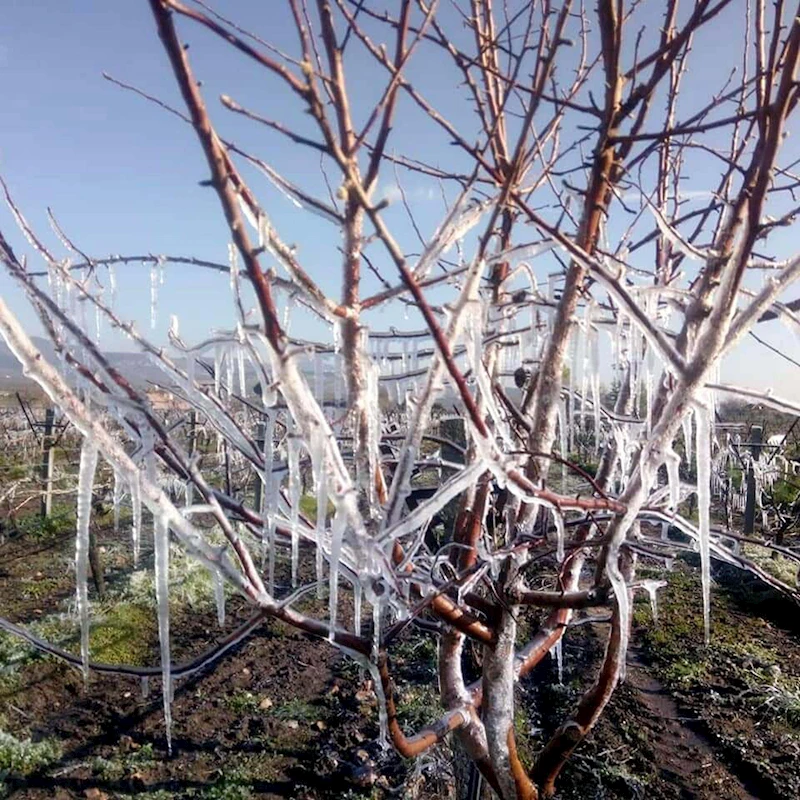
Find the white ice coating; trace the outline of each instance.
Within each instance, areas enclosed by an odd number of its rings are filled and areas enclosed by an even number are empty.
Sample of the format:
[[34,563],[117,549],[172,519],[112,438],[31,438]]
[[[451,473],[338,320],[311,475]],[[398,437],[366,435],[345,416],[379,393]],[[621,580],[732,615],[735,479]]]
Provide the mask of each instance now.
[[496,199],[491,199],[478,203],[470,202],[469,195],[471,189],[468,185],[450,209],[445,218],[426,247],[415,268],[415,277],[419,280],[427,276],[430,270],[444,253],[463,238],[480,220],[483,215],[494,203]]
[[696,452],[697,492],[699,521],[698,525],[701,566],[701,576],[705,642],[710,642],[710,523],[711,479],[711,433],[710,414],[706,407],[698,405],[695,411],[697,444]]
[[78,484],[77,507],[76,566],[76,581],[77,605],[80,623],[80,644],[82,667],[84,680],[88,682],[89,668],[89,616],[88,595],[89,531],[92,507],[92,494],[98,458],[98,449],[85,440],[81,449]]
[[154,548],[155,582],[163,691],[165,724],[168,753],[171,752],[171,736],[172,722],[171,705],[173,692],[171,672],[170,634],[169,623],[169,523],[165,515],[155,515],[154,520]]

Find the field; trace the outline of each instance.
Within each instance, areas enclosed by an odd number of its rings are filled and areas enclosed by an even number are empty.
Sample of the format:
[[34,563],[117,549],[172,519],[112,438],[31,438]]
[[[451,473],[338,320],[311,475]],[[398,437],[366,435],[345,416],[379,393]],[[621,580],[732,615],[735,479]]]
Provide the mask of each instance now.
[[[29,800],[51,798],[237,798],[450,797],[454,786],[448,742],[415,763],[379,748],[375,696],[368,676],[325,644],[271,620],[204,672],[176,682],[172,756],[166,753],[160,681],[93,674],[86,687],[79,671],[3,633],[0,642],[0,766],[5,796]],[[567,767],[559,789],[561,798],[788,798],[800,793],[800,656],[797,651],[798,617],[795,604],[727,566],[715,569],[711,645],[704,648],[696,556],[688,555],[667,574],[668,586],[659,591],[657,623],[644,593],[637,599],[627,677],[595,731]],[[51,526],[30,524],[24,536],[10,536],[2,546],[0,593],[4,616],[75,652],[78,638],[74,610],[74,525],[67,507],[58,507]],[[100,661],[146,665],[159,663],[152,577],[132,567],[126,515],[115,534],[108,509],[95,518],[97,543],[105,566],[106,594],[101,600],[92,586],[92,655]],[[602,655],[597,634],[604,622],[600,618],[572,629],[564,639],[562,680],[554,657],[521,682],[516,726],[524,761],[529,759],[585,689]],[[247,619],[245,603],[228,597],[224,630],[220,630],[210,575],[174,551],[171,591],[174,660],[187,661]],[[436,717],[435,652],[430,642],[408,633],[393,653],[400,684],[400,719],[413,728]],[[152,560],[151,544],[143,545],[142,567]],[[306,557],[300,571],[312,572],[312,558]],[[279,576],[288,581],[288,564],[280,563]]]

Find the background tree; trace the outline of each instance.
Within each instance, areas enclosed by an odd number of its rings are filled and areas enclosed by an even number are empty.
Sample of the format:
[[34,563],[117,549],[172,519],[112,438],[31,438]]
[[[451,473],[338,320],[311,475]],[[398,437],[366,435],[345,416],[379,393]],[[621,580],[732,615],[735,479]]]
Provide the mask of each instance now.
[[[565,761],[598,719],[624,673],[634,593],[638,560],[663,561],[683,546],[659,535],[665,523],[697,542],[708,637],[710,557],[757,570],[711,532],[710,495],[714,410],[718,395],[749,395],[717,377],[721,361],[760,320],[776,314],[792,327],[800,321],[785,294],[800,273],[800,259],[785,257],[778,234],[796,215],[794,160],[780,151],[797,102],[800,25],[794,4],[700,0],[682,9],[677,2],[457,2],[400,0],[386,8],[349,0],[290,0],[279,8],[296,27],[296,47],[288,53],[198,1],[149,0],[155,25],[184,101],[180,109],[127,85],[193,127],[231,233],[229,265],[186,256],[90,257],[51,218],[69,259],[50,253],[6,190],[6,198],[28,243],[46,265],[46,284],[0,233],[2,262],[26,290],[56,348],[57,360],[47,364],[5,303],[0,302],[0,331],[25,368],[84,435],[78,486],[77,567],[83,667],[147,674],[146,670],[91,663],[88,650],[87,561],[92,486],[100,455],[132,497],[135,552],[142,532],[142,504],[152,514],[167,737],[173,681],[245,635],[266,614],[326,639],[371,670],[385,731],[401,755],[413,757],[452,732],[500,798],[548,797]],[[228,270],[238,324],[197,343],[184,342],[174,321],[170,352],[148,341],[109,299],[110,266],[126,260]],[[561,640],[580,608],[609,608],[606,652],[595,682],[526,772],[518,758],[514,732],[514,686]],[[262,69],[268,93],[253,109],[224,94],[222,108],[302,147],[320,175],[292,176],[227,139],[213,121],[178,30],[199,25]],[[167,585],[170,536],[254,604],[254,618],[191,666],[170,663]],[[214,429],[227,454],[259,477],[259,492],[209,473],[139,386],[108,363],[86,320],[89,307],[159,365],[172,392]],[[412,735],[398,724],[392,691],[391,644],[407,624],[421,624],[438,636],[442,720]],[[315,269],[283,238],[241,170],[253,166],[330,241],[330,262]],[[715,87],[692,69],[693,59],[723,17],[740,35],[728,78]],[[455,403],[466,430],[463,464],[436,459],[438,408]],[[446,211],[436,227],[421,221],[413,196],[430,188],[445,200]],[[316,619],[296,607],[312,591],[328,596],[328,614]],[[301,464],[311,469],[316,514],[302,511]],[[482,649],[479,681],[465,679],[467,639]],[[458,512],[443,536],[428,536],[432,521],[453,502]],[[697,485],[680,482],[678,443],[696,464]],[[187,507],[178,507],[164,487],[170,475],[189,486]],[[426,71],[444,70],[449,94],[429,98]],[[276,563],[288,552],[292,587],[276,584]],[[322,288],[333,263],[342,271],[338,298]],[[579,448],[594,452],[595,475],[572,463]],[[699,522],[681,516],[682,499],[696,492]],[[398,331],[397,309],[405,307],[421,327]],[[797,413],[798,405],[764,391],[761,401]],[[538,622],[529,641],[520,641],[519,621],[529,615]],[[604,407],[599,386],[615,379],[614,408]],[[300,570],[306,552],[314,552],[315,580]],[[294,330],[324,331],[317,341],[288,333],[287,316]],[[421,502],[408,499],[425,482],[436,485]],[[353,630],[341,624],[344,605],[353,606]],[[361,624],[363,601],[371,608],[372,625]],[[449,146],[447,164],[427,156]]]

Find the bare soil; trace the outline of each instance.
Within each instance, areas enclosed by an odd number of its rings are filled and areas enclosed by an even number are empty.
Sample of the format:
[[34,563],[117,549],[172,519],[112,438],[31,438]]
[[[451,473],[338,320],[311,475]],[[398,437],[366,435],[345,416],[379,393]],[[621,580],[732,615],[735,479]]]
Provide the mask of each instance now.
[[[173,752],[166,752],[160,682],[154,679],[146,699],[137,678],[93,676],[86,688],[79,671],[51,658],[29,655],[12,673],[0,676],[1,728],[21,739],[51,740],[61,745],[60,759],[26,776],[11,774],[4,778],[6,796],[27,800],[79,798],[213,798],[241,800],[248,798],[447,797],[453,786],[445,749],[414,765],[378,748],[374,697],[366,676],[327,645],[274,623],[265,623],[243,644],[204,673],[177,683],[173,708]],[[714,598],[712,646],[703,646],[699,588],[688,565],[680,565],[661,596],[661,623],[653,624],[647,603],[638,604],[627,677],[597,727],[570,762],[559,785],[559,798],[744,800],[800,797],[800,693],[795,710],[793,690],[800,687],[800,654],[797,650],[797,609],[773,594],[761,592],[734,573],[717,572]],[[0,599],[3,617],[26,623],[64,612],[74,593],[71,534],[41,542],[17,539],[0,546]],[[601,624],[572,629],[565,640],[563,684],[558,684],[555,663],[544,663],[521,686],[518,731],[528,758],[559,723],[589,683],[602,653]],[[413,726],[435,714],[433,650],[412,639],[402,645],[396,664],[405,694],[405,719]],[[200,612],[178,609],[172,620],[174,657],[182,660],[207,648],[219,634],[213,607]],[[110,592],[123,585],[131,568],[112,534],[104,532]],[[227,630],[246,618],[249,611],[243,602],[229,601]],[[157,663],[155,626],[138,634],[152,664]]]

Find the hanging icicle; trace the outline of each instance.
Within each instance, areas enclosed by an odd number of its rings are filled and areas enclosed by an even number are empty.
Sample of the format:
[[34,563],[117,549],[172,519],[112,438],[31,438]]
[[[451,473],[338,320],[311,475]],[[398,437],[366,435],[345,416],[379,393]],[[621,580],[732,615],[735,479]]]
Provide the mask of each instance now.
[[77,605],[80,622],[80,644],[82,668],[84,680],[88,682],[89,670],[89,618],[88,595],[89,541],[90,534],[89,530],[92,507],[92,494],[98,458],[98,452],[95,446],[84,441],[80,456],[77,503],[76,572],[77,596]]
[[224,580],[220,572],[213,571],[212,574],[215,602],[217,613],[218,624],[221,629],[225,627],[226,608],[225,589]]
[[154,542],[155,582],[163,690],[163,695],[167,748],[170,754],[172,749],[172,722],[171,705],[173,696],[170,643],[169,615],[169,526],[166,517],[157,514],[154,520]]
[[138,567],[140,549],[142,522],[142,508],[140,478],[138,470],[130,486],[132,513],[132,536],[133,558],[134,567]]
[[157,313],[158,287],[158,273],[157,264],[153,262],[150,268],[150,325],[151,329],[155,329],[156,325]]
[[293,588],[297,587],[298,581],[300,532],[299,531],[299,523],[300,503],[302,491],[300,469],[300,449],[301,443],[293,430],[288,436],[287,452],[288,478],[288,500],[290,508],[291,560],[291,583]]
[[698,406],[695,413],[696,419],[696,435],[697,439],[696,454],[697,489],[699,523],[699,544],[701,564],[701,576],[703,603],[704,630],[706,645],[710,640],[710,538],[711,436],[710,414],[706,407]]

